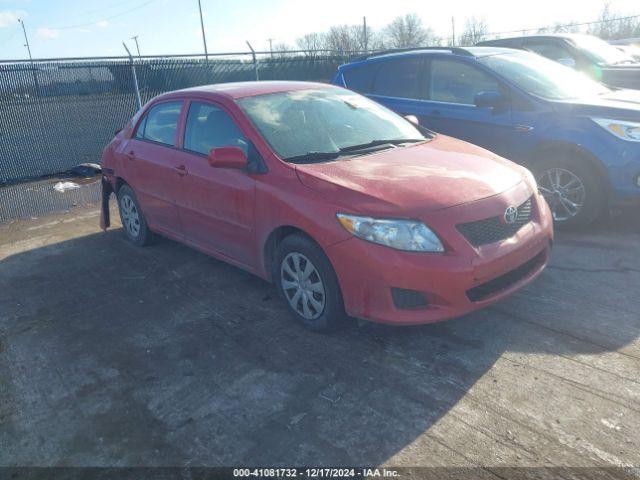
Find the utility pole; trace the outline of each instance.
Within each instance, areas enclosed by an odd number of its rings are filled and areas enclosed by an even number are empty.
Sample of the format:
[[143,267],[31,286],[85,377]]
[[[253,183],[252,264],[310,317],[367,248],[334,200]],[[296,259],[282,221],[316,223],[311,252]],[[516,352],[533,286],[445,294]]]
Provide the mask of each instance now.
[[275,38],[268,38],[269,45],[269,49],[271,58],[273,58],[273,50],[272,43],[274,39]]
[[455,20],[453,16],[452,16],[451,20],[452,26],[452,46],[455,46],[456,42],[455,29]]
[[139,58],[141,58],[141,57],[138,40],[139,35],[136,35],[130,38],[133,40],[134,40],[136,47]]
[[199,10],[202,35],[203,42],[205,55],[205,59],[208,60],[208,53],[206,39],[205,31],[204,26],[202,10],[201,5],[201,0],[198,0],[198,6]]
[[367,29],[366,16],[363,16],[363,36],[364,50],[365,54],[368,53],[368,33]]
[[32,57],[30,46],[24,23],[22,19],[18,19],[21,25],[23,32],[25,41],[25,45],[24,45],[27,49],[30,63],[32,70],[36,92],[37,96],[41,95],[40,94],[39,84],[37,74]]

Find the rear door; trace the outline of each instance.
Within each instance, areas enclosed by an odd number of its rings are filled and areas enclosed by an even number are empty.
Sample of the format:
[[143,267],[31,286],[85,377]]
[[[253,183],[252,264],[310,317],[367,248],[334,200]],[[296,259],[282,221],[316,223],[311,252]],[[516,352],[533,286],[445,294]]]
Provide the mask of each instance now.
[[214,103],[196,100],[191,100],[188,106],[182,143],[182,149],[176,152],[176,161],[183,170],[182,186],[176,199],[185,239],[203,248],[214,251],[246,265],[255,265],[254,230],[255,195],[255,179],[245,171],[228,168],[215,168],[210,166],[207,157],[211,149],[218,147],[235,146],[242,148],[249,158],[255,151],[232,117],[223,107]]
[[134,190],[149,224],[153,228],[179,235],[180,227],[175,201],[176,194],[179,188],[180,173],[175,167],[175,158],[179,120],[183,103],[182,99],[158,103],[150,107],[138,124],[134,136],[122,147],[124,178]]

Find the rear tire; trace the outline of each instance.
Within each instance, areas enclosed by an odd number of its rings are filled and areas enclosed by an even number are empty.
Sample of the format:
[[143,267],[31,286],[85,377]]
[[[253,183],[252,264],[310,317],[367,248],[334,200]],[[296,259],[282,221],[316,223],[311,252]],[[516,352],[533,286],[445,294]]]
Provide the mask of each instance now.
[[302,235],[294,234],[283,239],[276,249],[275,260],[273,268],[272,277],[280,294],[292,315],[303,325],[310,330],[323,333],[333,331],[343,326],[346,319],[341,291],[332,265],[320,247],[310,239]]
[[569,230],[583,228],[594,222],[606,208],[607,201],[604,187],[599,175],[589,160],[575,152],[557,151],[551,151],[545,154],[546,158],[538,160],[533,167],[534,174],[540,191],[546,199],[553,214],[554,223],[557,228]]
[[146,221],[133,190],[127,185],[122,185],[117,192],[118,203],[121,222],[126,236],[130,242],[137,246],[145,246],[151,241],[151,233],[147,225]]

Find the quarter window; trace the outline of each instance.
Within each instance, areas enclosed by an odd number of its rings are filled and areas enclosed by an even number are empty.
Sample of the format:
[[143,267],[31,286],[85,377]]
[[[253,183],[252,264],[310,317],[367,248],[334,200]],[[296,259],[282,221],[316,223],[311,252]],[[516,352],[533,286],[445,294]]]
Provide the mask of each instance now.
[[419,77],[423,62],[421,58],[408,58],[406,59],[385,61],[380,68],[376,77],[372,93],[379,95],[402,98],[420,99],[421,97]]
[[235,146],[242,148],[248,156],[248,142],[245,137],[230,116],[223,110],[213,105],[200,102],[192,102],[188,113],[185,131],[184,148],[188,150],[206,155],[214,148],[218,147]]
[[431,62],[429,88],[429,99],[435,101],[473,105],[476,94],[485,91],[500,91],[498,82],[485,73],[478,69],[462,62],[439,59],[433,59]]
[[182,105],[182,101],[176,101],[162,103],[152,107],[140,123],[135,136],[142,139],[164,144],[174,146],[178,122]]

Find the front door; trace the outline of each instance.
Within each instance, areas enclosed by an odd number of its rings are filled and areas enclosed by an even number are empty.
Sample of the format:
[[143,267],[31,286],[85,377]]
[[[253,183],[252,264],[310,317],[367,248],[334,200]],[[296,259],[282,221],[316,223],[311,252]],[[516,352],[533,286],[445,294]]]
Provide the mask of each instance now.
[[[517,132],[513,125],[511,111],[508,101],[508,91],[491,75],[477,67],[459,59],[432,58],[426,69],[425,83],[426,87],[425,101],[418,115],[421,125],[437,132],[458,138],[483,147],[508,158],[513,154]],[[505,97],[505,106],[499,108],[479,107],[474,104],[474,97],[481,92],[501,92]]]
[[209,165],[207,156],[212,148],[227,146],[240,146],[248,155],[249,143],[230,115],[222,108],[211,103],[191,101],[188,110],[185,126],[182,149],[176,152],[176,162],[183,171],[181,192],[177,197],[177,206],[186,240],[190,241],[203,248],[217,252],[246,265],[255,265],[254,231],[255,193],[255,180],[245,171],[228,168],[214,168]]

